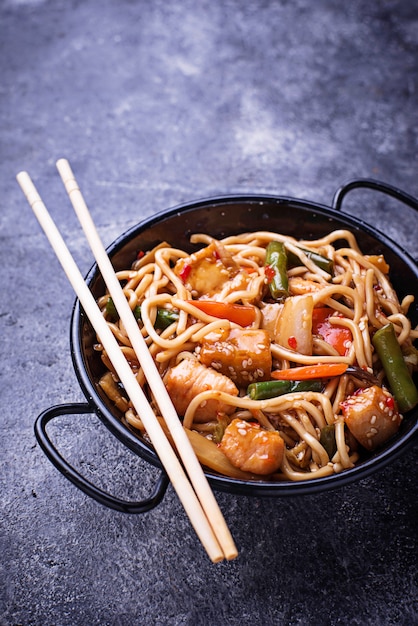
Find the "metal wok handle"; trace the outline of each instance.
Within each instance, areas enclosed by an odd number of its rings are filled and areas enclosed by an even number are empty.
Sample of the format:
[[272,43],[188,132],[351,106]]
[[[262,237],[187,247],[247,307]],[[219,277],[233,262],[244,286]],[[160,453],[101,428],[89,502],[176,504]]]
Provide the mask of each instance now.
[[366,179],[356,179],[348,182],[341,186],[335,193],[332,204],[333,208],[337,210],[341,210],[343,200],[345,197],[351,190],[359,188],[366,188],[378,191],[390,196],[418,211],[418,200],[400,189],[391,185],[376,180],[364,178]]
[[50,461],[62,474],[82,491],[100,503],[112,509],[133,514],[146,512],[158,505],[164,496],[169,482],[167,475],[162,470],[153,492],[150,497],[138,502],[125,501],[109,494],[93,484],[84,477],[62,457],[48,436],[46,426],[53,419],[61,415],[91,414],[95,413],[88,403],[69,403],[54,406],[42,412],[36,420],[34,428],[38,443]]

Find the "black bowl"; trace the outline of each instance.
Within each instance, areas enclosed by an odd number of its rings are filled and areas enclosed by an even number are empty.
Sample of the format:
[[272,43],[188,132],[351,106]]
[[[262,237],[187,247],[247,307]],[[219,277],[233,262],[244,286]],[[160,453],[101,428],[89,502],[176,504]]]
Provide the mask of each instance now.
[[[387,237],[362,221],[339,210],[308,201],[285,197],[246,195],[212,198],[181,205],[153,216],[124,233],[107,250],[116,270],[129,267],[140,250],[148,250],[163,240],[186,250],[193,250],[189,240],[192,233],[203,232],[219,238],[238,233],[256,230],[271,230],[302,239],[317,239],[336,229],[348,229],[354,233],[361,248],[366,254],[383,254],[390,267],[390,278],[400,298],[411,293],[415,295],[415,304],[409,312],[413,325],[418,323],[417,265],[408,253]],[[299,494],[309,494],[342,486],[370,475],[394,460],[412,443],[418,428],[418,409],[414,409],[406,416],[397,435],[380,448],[360,461],[355,467],[335,475],[297,482],[247,481],[222,476],[208,470],[204,473],[215,490],[254,496],[287,496]],[[158,457],[150,444],[121,421],[122,416],[96,384],[104,370],[98,353],[93,350],[96,337],[78,302],[75,303],[71,325],[71,342],[74,367],[82,389],[89,403],[106,426],[129,448],[155,466],[161,467]],[[106,288],[95,264],[88,275],[86,280],[95,297],[102,295]]]

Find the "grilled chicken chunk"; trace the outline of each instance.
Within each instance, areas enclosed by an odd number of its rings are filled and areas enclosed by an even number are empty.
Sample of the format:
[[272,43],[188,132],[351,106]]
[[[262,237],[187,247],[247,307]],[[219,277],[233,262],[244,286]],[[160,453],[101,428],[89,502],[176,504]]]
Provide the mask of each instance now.
[[[184,359],[177,365],[169,370],[164,379],[165,385],[176,410],[179,415],[184,415],[190,402],[200,393],[212,389],[224,392],[233,396],[238,396],[238,390],[234,383],[227,377],[211,368],[205,366],[192,359]],[[197,410],[195,414],[194,421],[201,423],[215,419],[218,413],[231,414],[236,408],[214,399],[211,399],[203,403]]]
[[360,444],[369,450],[373,450],[386,441],[397,432],[402,421],[402,417],[399,413],[393,397],[387,390],[383,389],[376,385],[373,385],[364,389],[360,389],[341,403],[341,407],[345,422],[351,433]]
[[247,422],[239,419],[234,419],[227,427],[220,444],[220,448],[225,455],[234,466],[242,470],[261,475],[267,475],[276,472],[279,468],[282,462],[284,451],[284,442],[278,431],[267,431],[262,429],[259,424]]
[[199,358],[202,363],[213,368],[229,377],[239,386],[246,386],[250,383],[256,381],[269,380],[272,364],[272,359],[270,347],[270,338],[267,331],[260,329],[234,329],[220,332],[214,332],[207,335],[202,343]]
[[179,259],[176,264],[174,269],[175,273],[179,276],[187,287],[199,297],[204,296],[208,298],[213,298],[215,294],[221,290],[226,282],[234,278],[239,273],[239,268],[231,256],[219,242],[214,242],[187,257]]

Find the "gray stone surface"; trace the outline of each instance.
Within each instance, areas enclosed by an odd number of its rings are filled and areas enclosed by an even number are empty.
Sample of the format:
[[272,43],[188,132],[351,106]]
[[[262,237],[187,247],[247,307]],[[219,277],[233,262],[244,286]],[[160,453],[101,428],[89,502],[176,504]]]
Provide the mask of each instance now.
[[[222,193],[263,192],[300,197],[327,204],[340,184],[353,177],[375,177],[418,195],[417,162],[418,134],[418,3],[401,1],[278,0],[89,1],[2,0],[0,7],[1,274],[0,569],[0,625],[241,625],[410,625],[417,622],[417,451],[412,449],[378,475],[331,493],[285,500],[217,494],[240,551],[237,561],[215,565],[208,562],[172,489],[156,509],[139,517],[107,510],[76,489],[50,464],[35,442],[32,423],[39,412],[51,405],[83,399],[72,367],[69,349],[69,324],[74,295],[14,179],[18,171],[28,169],[84,272],[93,262],[55,169],[57,158],[68,157],[106,244],[144,217],[180,202]],[[156,471],[122,447],[94,417],[63,418],[54,430],[62,450],[88,477],[118,494],[135,498],[147,493],[156,476]],[[367,192],[355,192],[346,209],[378,227],[418,258],[416,213]]]

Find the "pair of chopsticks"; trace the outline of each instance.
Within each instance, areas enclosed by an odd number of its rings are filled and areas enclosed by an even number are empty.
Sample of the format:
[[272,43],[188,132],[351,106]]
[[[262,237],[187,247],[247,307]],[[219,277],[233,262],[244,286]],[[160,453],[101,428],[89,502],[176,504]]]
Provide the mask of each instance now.
[[47,237],[96,333],[99,337],[145,428],[200,541],[213,562],[234,559],[238,553],[230,532],[216,500],[174,407],[127,301],[109,258],[102,243],[68,161],[61,158],[56,165],[72,204],[89,243],[98,266],[151,389],[174,442],[183,466],[172,447],[145,396],[130,367],[62,237],[44,204],[35,186],[27,172],[20,172],[16,178],[25,196]]

